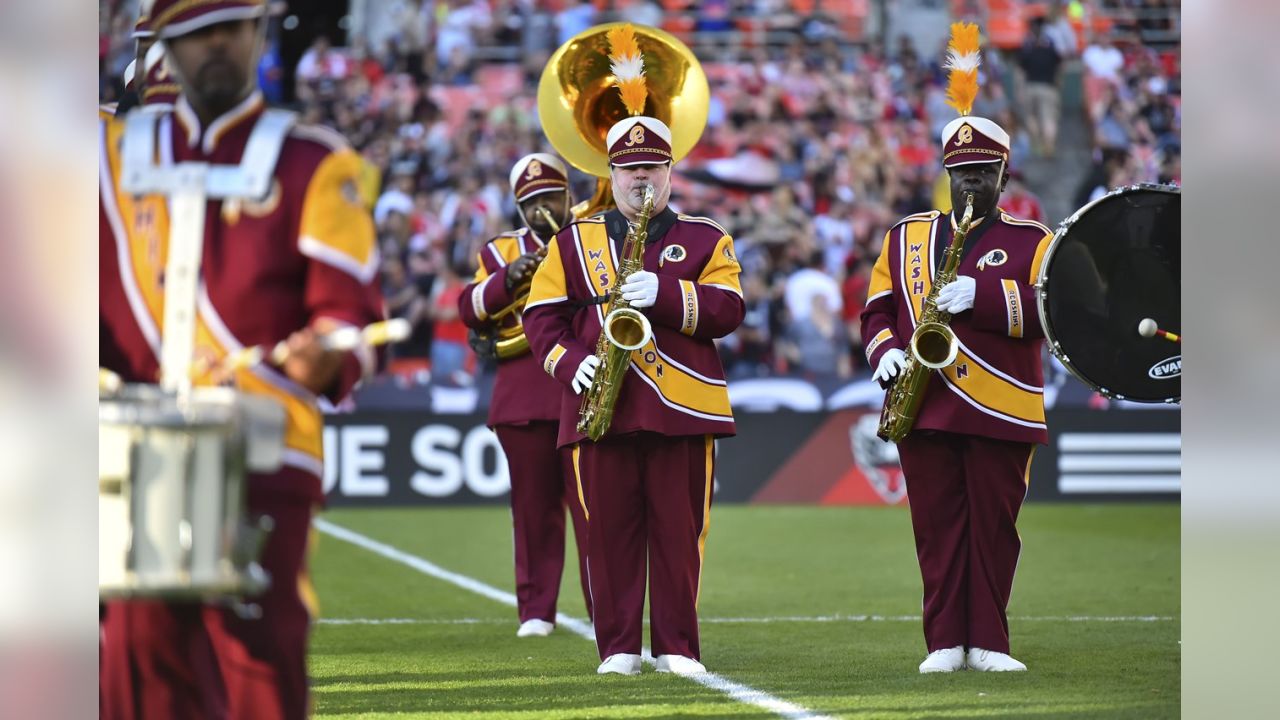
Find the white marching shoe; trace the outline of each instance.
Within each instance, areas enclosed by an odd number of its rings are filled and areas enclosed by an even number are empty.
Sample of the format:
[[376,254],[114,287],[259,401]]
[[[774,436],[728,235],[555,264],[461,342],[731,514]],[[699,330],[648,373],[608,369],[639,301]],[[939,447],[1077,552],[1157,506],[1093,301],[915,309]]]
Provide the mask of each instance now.
[[545,637],[551,634],[555,627],[552,623],[539,619],[531,619],[521,624],[517,632],[517,638],[536,637]]
[[670,654],[665,654],[657,657],[655,664],[657,672],[667,672],[679,675],[689,675],[707,672],[705,666],[698,661],[688,657]]
[[639,675],[641,668],[641,655],[635,654],[618,653],[610,656],[601,663],[597,670],[597,674]]
[[965,667],[965,652],[962,645],[935,651],[929,654],[919,666],[920,674],[941,673],[948,673],[960,670]]
[[967,661],[968,667],[972,670],[998,672],[1027,671],[1026,665],[1007,654],[978,648],[973,648],[968,651]]

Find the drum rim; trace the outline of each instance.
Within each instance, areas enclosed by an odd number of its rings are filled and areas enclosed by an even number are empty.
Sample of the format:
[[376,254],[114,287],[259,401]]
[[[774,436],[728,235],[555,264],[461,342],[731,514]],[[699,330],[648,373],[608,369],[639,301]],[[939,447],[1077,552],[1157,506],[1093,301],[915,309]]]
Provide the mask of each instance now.
[[1046,310],[1047,289],[1045,285],[1051,259],[1070,229],[1086,213],[1099,204],[1113,197],[1141,191],[1153,191],[1181,195],[1181,186],[1152,183],[1136,183],[1113,189],[1104,195],[1086,204],[1059,223],[1045,251],[1035,284],[1037,312],[1049,351],[1073,376],[1108,399],[1122,400],[1147,404],[1180,404],[1181,394],[1158,400],[1135,399],[1113,391],[1086,377],[1070,360],[1062,350]]

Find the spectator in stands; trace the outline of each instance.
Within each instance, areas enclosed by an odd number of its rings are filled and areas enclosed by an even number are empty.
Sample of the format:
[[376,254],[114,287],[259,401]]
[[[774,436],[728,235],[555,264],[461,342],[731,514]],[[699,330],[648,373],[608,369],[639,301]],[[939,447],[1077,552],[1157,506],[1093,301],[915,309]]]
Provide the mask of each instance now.
[[465,284],[454,265],[446,261],[440,263],[438,275],[430,297],[428,313],[434,324],[434,331],[430,349],[432,379],[435,383],[453,386],[465,386],[472,384],[472,377],[466,368],[470,351],[467,341],[467,329],[461,320],[458,308],[458,299],[462,292]]
[[591,0],[578,0],[574,2],[570,1],[566,8],[555,16],[555,21],[558,45],[562,45],[575,36],[596,24],[597,11]]
[[1055,153],[1060,106],[1060,76],[1062,57],[1046,29],[1044,17],[1032,18],[1027,38],[1018,54],[1018,60],[1025,77],[1024,104],[1035,152],[1045,156],[1051,156]]
[[295,72],[296,90],[299,99],[306,101],[317,99],[333,99],[337,93],[338,83],[349,75],[351,67],[345,55],[339,50],[333,48],[327,36],[320,33],[300,59]]
[[784,341],[780,343],[779,349],[793,367],[809,378],[820,381],[843,380],[851,376],[851,369],[846,328],[837,311],[832,306],[829,297],[823,294],[814,294],[809,297],[809,309],[803,318],[794,320],[789,326]]
[[999,203],[1000,207],[1015,217],[1042,223],[1047,222],[1041,200],[1025,186],[1025,177],[1019,169],[1014,168],[1009,171],[1009,179]]
[[813,311],[814,305],[813,298],[821,295],[825,300],[825,310],[839,312],[842,308],[840,288],[833,278],[822,270],[824,262],[821,252],[814,252],[808,256],[804,266],[794,272],[787,278],[785,288],[785,302],[791,323],[807,320]]

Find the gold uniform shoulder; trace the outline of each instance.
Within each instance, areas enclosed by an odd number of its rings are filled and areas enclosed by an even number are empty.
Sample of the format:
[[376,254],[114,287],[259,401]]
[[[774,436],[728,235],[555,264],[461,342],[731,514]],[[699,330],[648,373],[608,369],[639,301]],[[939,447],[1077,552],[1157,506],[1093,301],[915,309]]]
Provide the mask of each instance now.
[[1027,235],[1034,235],[1033,240],[1037,241],[1045,235],[1053,235],[1053,230],[1046,226],[1038,222],[1014,217],[1001,209],[1000,214],[1000,218],[1003,223],[1010,226],[1035,231]]
[[916,222],[931,222],[942,215],[941,211],[935,210],[912,214],[901,219],[889,228],[892,229],[905,224]]
[[290,127],[288,138],[296,143],[318,145],[322,149],[328,152],[338,152],[349,150],[350,146],[345,137],[333,129],[320,125],[301,123],[295,123]]
[[717,241],[720,237],[731,234],[715,221],[707,217],[686,215],[682,214],[677,214],[677,218],[681,221],[702,225],[712,228],[717,233],[716,237]]

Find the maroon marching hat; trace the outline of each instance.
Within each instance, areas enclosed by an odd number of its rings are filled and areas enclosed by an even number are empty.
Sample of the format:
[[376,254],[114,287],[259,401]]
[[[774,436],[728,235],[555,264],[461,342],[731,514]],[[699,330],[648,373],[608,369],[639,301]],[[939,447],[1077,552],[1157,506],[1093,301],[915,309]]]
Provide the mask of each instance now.
[[568,179],[566,166],[555,156],[545,153],[532,153],[521,158],[512,168],[509,179],[514,197],[518,203],[542,193],[568,190]]
[[619,121],[612,126],[607,135],[606,145],[608,149],[609,164],[614,167],[625,167],[634,165],[671,163],[673,159],[672,148],[672,135],[669,127],[660,120],[646,116],[632,116]]
[[944,167],[950,168],[964,165],[1008,161],[1010,139],[1008,133],[997,124],[989,119],[977,116],[964,115],[953,120],[946,125],[942,133]]
[[150,13],[151,28],[160,39],[172,39],[215,24],[261,17],[267,12],[267,0],[155,0]]

